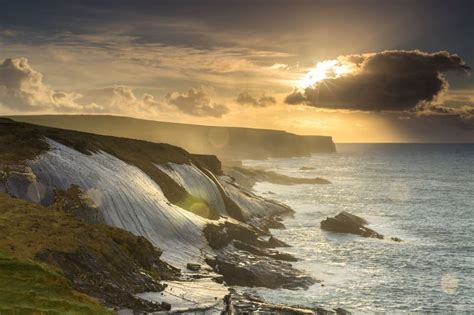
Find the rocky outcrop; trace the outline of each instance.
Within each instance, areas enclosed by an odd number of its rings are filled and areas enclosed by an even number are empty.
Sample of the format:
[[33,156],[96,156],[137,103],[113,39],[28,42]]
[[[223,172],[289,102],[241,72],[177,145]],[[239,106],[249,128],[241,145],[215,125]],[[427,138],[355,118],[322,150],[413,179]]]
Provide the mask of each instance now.
[[369,222],[362,218],[344,211],[338,214],[333,218],[327,218],[320,223],[321,229],[333,232],[343,233],[347,233],[359,235],[365,237],[370,237],[374,238],[383,239],[384,237],[383,235],[365,226]]
[[311,308],[295,305],[294,306],[281,304],[269,303],[258,296],[247,293],[240,293],[235,290],[231,289],[230,290],[229,294],[225,296],[224,300],[225,304],[225,310],[227,314],[251,314],[255,313],[274,314],[280,314],[309,315],[309,314],[316,315],[350,315],[352,313],[342,308],[337,308],[333,310],[326,309],[321,307]]
[[283,253],[276,250],[270,249],[263,249],[256,246],[248,245],[250,244],[246,243],[236,240],[235,239],[232,243],[232,244],[236,249],[248,252],[254,255],[268,257],[277,260],[292,262],[295,262],[299,260],[292,255],[287,253]]
[[211,248],[216,249],[220,249],[225,247],[235,240],[242,242],[246,244],[262,248],[288,247],[289,245],[275,238],[268,233],[253,226],[241,223],[235,220],[220,220],[220,222],[208,224],[204,229],[204,234]]
[[82,189],[76,185],[71,185],[67,190],[63,190],[57,189],[54,193],[54,204],[52,205],[56,210],[71,214],[75,217],[83,220],[86,222],[93,224],[105,223],[104,218],[92,199],[88,195],[83,193]]
[[275,184],[284,185],[314,184],[331,184],[328,180],[318,177],[308,178],[294,177],[288,176],[271,171],[261,169],[253,168],[247,168],[236,166],[224,166],[224,173],[234,178],[241,185],[247,189],[252,189],[256,182],[267,182]]
[[217,175],[221,175],[223,174],[222,165],[221,161],[215,155],[203,154],[192,154],[192,155],[202,166],[210,171],[214,174]]
[[278,217],[292,215],[294,211],[287,206],[281,203],[255,195],[251,190],[243,187],[232,177],[226,175],[217,177],[222,187],[224,192],[239,208],[243,218],[241,221],[248,223],[261,229],[266,229],[276,227],[282,228],[282,223],[276,220]]
[[236,222],[225,221],[218,224],[211,224],[206,227],[204,231],[210,245],[215,251],[215,255],[207,257],[206,261],[217,273],[221,274],[227,285],[234,285],[255,287],[280,288],[294,289],[297,288],[306,288],[315,283],[314,279],[295,269],[291,265],[284,261],[295,261],[296,258],[288,254],[278,252],[272,248],[284,246],[287,245],[266,233],[253,227]]
[[253,255],[248,252],[239,250],[232,246],[229,246],[219,251],[216,256],[211,258],[207,258],[206,261],[214,270],[222,275],[224,280],[227,285],[234,285],[252,287],[264,287],[273,289],[282,288],[288,289],[307,288],[316,282],[313,278],[293,268],[289,263],[263,256],[257,256]]

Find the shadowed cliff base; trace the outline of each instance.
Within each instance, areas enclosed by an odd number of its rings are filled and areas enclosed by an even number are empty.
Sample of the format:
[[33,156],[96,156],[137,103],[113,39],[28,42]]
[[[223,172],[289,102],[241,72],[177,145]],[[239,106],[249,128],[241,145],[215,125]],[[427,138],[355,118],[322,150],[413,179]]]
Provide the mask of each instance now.
[[11,116],[14,120],[58,128],[62,128],[107,135],[168,143],[181,147],[192,153],[203,154],[212,154],[233,159],[262,159],[272,157],[288,157],[309,156],[314,153],[328,153],[335,152],[335,145],[330,136],[314,136],[298,135],[279,130],[254,129],[250,128],[204,126],[145,120],[124,117],[97,115],[40,115],[36,116]]

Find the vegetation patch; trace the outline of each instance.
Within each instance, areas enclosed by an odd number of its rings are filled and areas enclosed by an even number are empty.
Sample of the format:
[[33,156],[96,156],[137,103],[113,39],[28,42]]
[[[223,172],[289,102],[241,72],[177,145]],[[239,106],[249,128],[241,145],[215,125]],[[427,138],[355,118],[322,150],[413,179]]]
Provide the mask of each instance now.
[[71,215],[59,210],[55,206],[47,208],[12,198],[5,194],[0,194],[0,251],[11,257],[45,262],[59,270],[67,278],[74,289],[96,298],[105,305],[120,308],[125,307],[143,311],[158,311],[164,308],[160,305],[135,298],[133,294],[148,291],[161,291],[165,287],[158,281],[177,278],[179,271],[160,260],[161,251],[144,238],[133,235],[126,231],[101,224],[90,224]]
[[9,257],[0,252],[0,314],[31,314],[35,313],[60,314],[68,313],[85,314],[113,314],[91,298],[72,289],[67,279],[54,269],[43,264],[28,260],[21,260]]

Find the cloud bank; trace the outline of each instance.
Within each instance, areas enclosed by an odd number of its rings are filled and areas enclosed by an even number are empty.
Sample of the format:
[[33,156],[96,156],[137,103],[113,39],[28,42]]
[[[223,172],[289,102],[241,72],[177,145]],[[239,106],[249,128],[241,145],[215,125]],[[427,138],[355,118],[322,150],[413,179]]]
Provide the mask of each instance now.
[[339,76],[330,76],[304,89],[296,89],[286,97],[285,102],[289,104],[303,104],[321,108],[372,111],[401,111],[412,110],[422,103],[430,103],[448,89],[449,85],[443,74],[449,72],[469,73],[471,68],[465,65],[464,61],[457,55],[444,51],[433,53],[428,53],[417,50],[412,51],[394,50],[367,54],[341,56],[337,58],[337,63],[352,70]]
[[179,112],[194,116],[200,116],[221,117],[230,111],[226,106],[212,102],[207,92],[202,88],[192,88],[185,93],[170,93],[166,95],[164,103],[160,103],[152,94],[144,93],[139,97],[131,87],[123,85],[117,85],[81,91],[81,93],[60,91],[44,83],[43,74],[33,68],[27,58],[9,58],[0,63],[0,106],[19,112],[44,112],[67,113],[91,113],[154,114],[166,112]]

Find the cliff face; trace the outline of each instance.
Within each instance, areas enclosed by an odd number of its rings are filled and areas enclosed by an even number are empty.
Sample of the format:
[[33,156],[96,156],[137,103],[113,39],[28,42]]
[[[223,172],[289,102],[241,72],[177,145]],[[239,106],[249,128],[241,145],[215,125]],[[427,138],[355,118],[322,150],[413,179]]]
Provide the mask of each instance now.
[[231,159],[260,159],[272,157],[285,157],[308,156],[314,153],[320,153],[335,152],[335,146],[330,136],[302,136],[278,130],[204,126],[142,120],[122,117],[107,116],[59,115],[52,116],[14,116],[15,120],[53,127],[70,129],[93,133],[168,143],[181,147],[192,153],[203,154],[212,154]]
[[[177,283],[170,283],[171,287],[181,286],[180,281],[199,281],[193,285],[202,286],[202,292],[208,292],[206,307],[217,307],[227,291],[222,283],[273,288],[304,288],[314,284],[315,280],[294,268],[286,261],[296,261],[295,257],[279,252],[274,248],[288,246],[274,237],[269,232],[270,227],[284,227],[276,218],[293,212],[287,206],[258,196],[241,186],[230,176],[223,174],[219,160],[214,156],[193,155],[182,149],[171,145],[50,128],[0,119],[0,192],[18,199],[0,198],[0,208],[10,209],[11,200],[22,199],[49,209],[33,207],[31,212],[18,211],[8,217],[8,229],[0,229],[0,250],[45,262],[60,269],[77,290],[100,297],[113,307],[130,307],[135,310],[166,309],[174,292],[161,294],[162,286],[149,279],[149,272],[175,275],[175,268],[181,269],[182,275]],[[111,296],[101,296],[109,286],[119,289]],[[205,288],[218,285],[221,299]],[[96,283],[94,276],[82,278],[81,274],[96,274],[101,271],[103,275]],[[191,293],[185,290],[183,294],[187,302]],[[9,235],[24,236],[10,240]],[[138,293],[144,298],[134,301]],[[193,307],[200,307],[198,300]],[[0,211],[4,216],[8,211]]]

